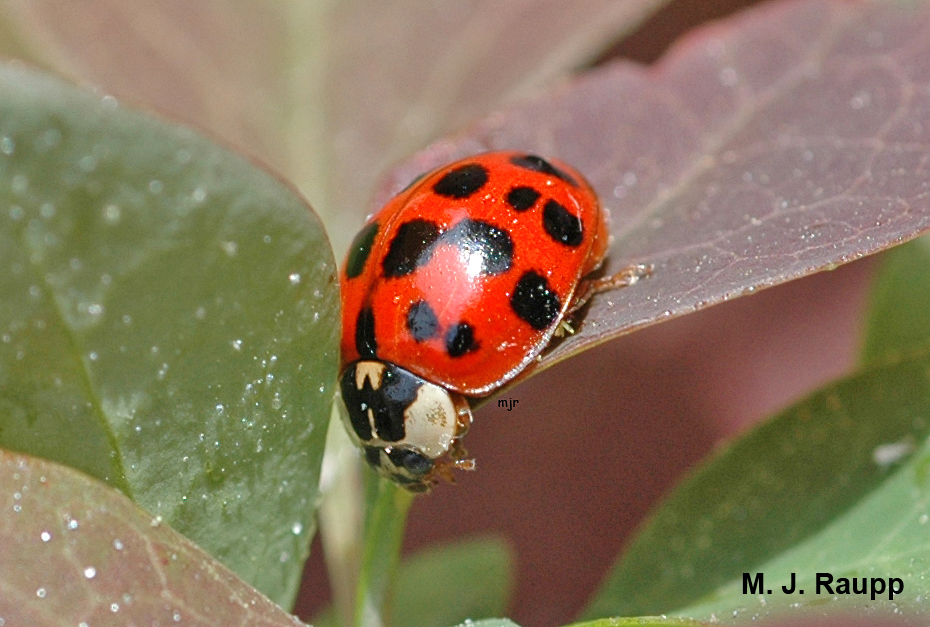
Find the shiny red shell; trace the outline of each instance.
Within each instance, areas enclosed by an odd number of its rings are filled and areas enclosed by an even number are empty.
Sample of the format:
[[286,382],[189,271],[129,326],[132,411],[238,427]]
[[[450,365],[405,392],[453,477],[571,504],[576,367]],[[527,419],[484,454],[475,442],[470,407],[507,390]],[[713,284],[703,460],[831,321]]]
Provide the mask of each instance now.
[[494,152],[471,157],[444,167],[419,178],[372,217],[353,242],[341,272],[343,307],[342,364],[365,358],[391,362],[445,388],[470,396],[485,395],[518,374],[545,348],[572,301],[581,280],[601,264],[607,250],[609,234],[597,196],[581,175],[565,164],[518,152]]

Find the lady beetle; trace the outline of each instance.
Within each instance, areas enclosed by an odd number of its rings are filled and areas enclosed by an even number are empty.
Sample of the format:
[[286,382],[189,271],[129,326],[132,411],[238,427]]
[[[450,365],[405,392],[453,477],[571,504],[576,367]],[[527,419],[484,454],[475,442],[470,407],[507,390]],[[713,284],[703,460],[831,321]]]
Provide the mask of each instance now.
[[473,460],[465,460],[460,441],[473,420],[467,398],[487,395],[517,375],[544,350],[564,319],[599,289],[631,284],[644,273],[641,265],[612,277],[593,281],[583,279],[600,266],[608,249],[609,231],[595,192],[578,172],[561,163],[518,152],[492,152],[468,158],[421,176],[370,219],[352,242],[341,272],[343,316],[341,393],[348,411],[349,429],[363,449],[366,460],[383,475],[414,491],[425,491],[441,476],[449,478],[451,468],[473,468]]

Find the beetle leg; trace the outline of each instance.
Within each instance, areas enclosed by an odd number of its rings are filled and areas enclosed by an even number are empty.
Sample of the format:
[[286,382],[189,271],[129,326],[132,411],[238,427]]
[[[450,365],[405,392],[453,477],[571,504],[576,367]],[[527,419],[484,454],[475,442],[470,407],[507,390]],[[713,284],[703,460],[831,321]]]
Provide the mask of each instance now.
[[635,264],[626,267],[613,275],[584,281],[580,286],[580,290],[573,299],[566,313],[566,318],[580,309],[596,294],[630,286],[651,275],[653,268],[652,264]]

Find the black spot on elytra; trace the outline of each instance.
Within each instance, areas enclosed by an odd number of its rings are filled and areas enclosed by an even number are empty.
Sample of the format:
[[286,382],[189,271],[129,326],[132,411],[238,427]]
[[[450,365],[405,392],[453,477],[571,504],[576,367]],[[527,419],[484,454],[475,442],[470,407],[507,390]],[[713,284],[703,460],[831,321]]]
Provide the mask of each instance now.
[[543,225],[546,232],[557,242],[574,248],[583,242],[583,229],[581,220],[572,214],[563,206],[557,202],[550,199],[545,205],[543,212]]
[[478,345],[474,337],[474,329],[471,325],[461,322],[449,329],[446,335],[446,351],[449,356],[455,358],[462,356],[477,349]]
[[412,304],[408,310],[406,318],[406,326],[413,336],[415,341],[422,342],[433,337],[437,334],[439,326],[439,322],[433,310],[427,302],[421,300]]
[[550,288],[546,279],[534,271],[527,271],[520,278],[511,297],[511,307],[516,314],[535,329],[540,331],[546,329],[558,319],[561,309],[561,304],[558,295]]
[[373,310],[369,307],[361,309],[357,317],[355,331],[355,338],[356,350],[362,358],[372,359],[376,357],[377,349],[377,342],[375,334],[375,323]]
[[[357,375],[358,361],[346,369],[340,381],[342,396],[354,431],[362,442],[369,442],[376,438],[388,442],[397,442],[404,439],[405,435],[404,413],[416,399],[418,391],[425,381],[413,374],[390,364],[386,364],[379,389],[374,389],[370,378],[365,378],[361,387],[357,386]],[[369,420],[369,410],[374,420]]]
[[519,186],[511,189],[506,196],[506,202],[515,210],[519,212],[525,211],[533,207],[540,196],[540,193],[532,187],[524,186]]
[[575,178],[563,170],[554,166],[544,159],[538,156],[530,154],[513,156],[510,160],[512,164],[526,169],[554,176],[566,182],[574,187],[579,187],[578,183]]
[[436,194],[453,199],[465,199],[479,191],[488,181],[488,170],[478,163],[471,163],[456,168],[450,171],[434,184],[433,190]]
[[389,250],[382,263],[384,275],[389,278],[405,276],[429,261],[436,243],[440,236],[440,230],[435,223],[421,219],[415,219],[400,225],[389,246]]
[[359,276],[362,272],[372,249],[372,245],[379,229],[378,222],[374,222],[365,226],[354,238],[349,248],[346,266],[346,274],[349,279]]
[[504,230],[486,222],[465,218],[442,236],[441,243],[452,245],[469,257],[469,263],[476,255],[480,260],[479,274],[499,274],[507,271],[511,267],[513,255],[513,242],[509,234]]

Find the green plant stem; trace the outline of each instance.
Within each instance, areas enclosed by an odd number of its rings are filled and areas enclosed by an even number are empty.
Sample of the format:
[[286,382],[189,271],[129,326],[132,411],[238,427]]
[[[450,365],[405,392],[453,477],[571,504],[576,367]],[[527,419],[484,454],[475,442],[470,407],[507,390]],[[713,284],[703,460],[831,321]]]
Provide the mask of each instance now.
[[385,609],[398,563],[407,514],[412,503],[414,495],[388,481],[372,478],[370,483],[362,562],[356,593],[355,627],[382,627],[386,624]]

